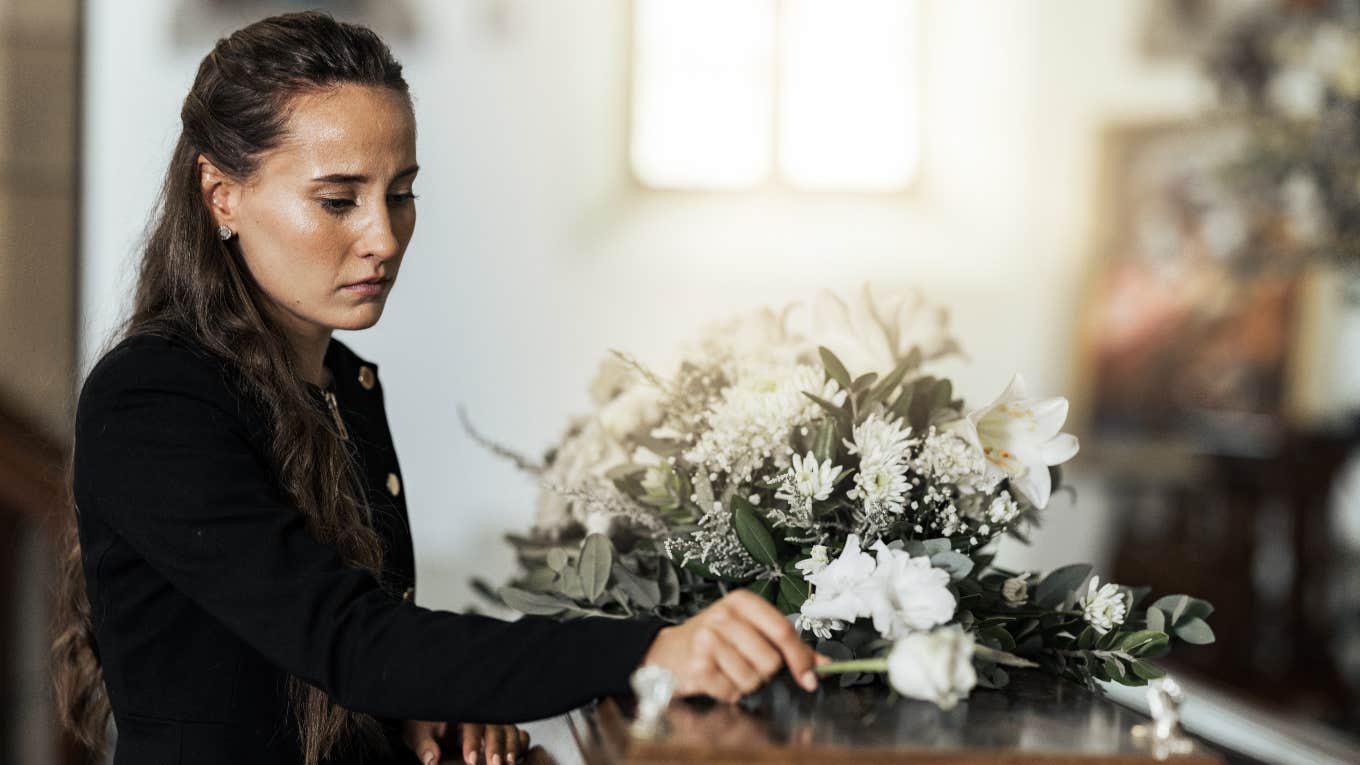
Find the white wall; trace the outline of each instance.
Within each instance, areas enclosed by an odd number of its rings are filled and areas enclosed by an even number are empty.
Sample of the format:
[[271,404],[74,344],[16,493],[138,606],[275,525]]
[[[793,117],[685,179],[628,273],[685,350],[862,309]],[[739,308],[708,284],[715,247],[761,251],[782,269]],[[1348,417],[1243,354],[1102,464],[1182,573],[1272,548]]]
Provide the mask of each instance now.
[[[921,285],[954,307],[955,325],[974,361],[956,368],[958,389],[974,400],[991,398],[1018,369],[1038,392],[1062,394],[1071,383],[1079,293],[1088,265],[1099,127],[1109,119],[1159,118],[1192,112],[1208,98],[1205,86],[1186,65],[1147,69],[1133,51],[1142,5],[1132,1],[995,3],[978,0],[926,2],[923,172],[915,190],[899,197],[647,194],[634,189],[626,170],[627,2],[412,2],[418,38],[393,44],[418,99],[420,222],[383,320],[372,330],[337,335],[380,365],[412,512],[423,604],[457,608],[472,601],[465,579],[477,572],[499,581],[513,566],[500,534],[529,525],[534,490],[530,482],[471,443],[459,426],[454,406],[464,403],[483,432],[531,453],[555,440],[569,414],[586,406],[585,387],[605,349],[615,346],[655,360],[705,321],[751,305],[806,297],[823,285]],[[213,35],[185,48],[168,42],[173,2],[88,3],[86,149],[82,300],[86,369],[131,289],[130,251],[149,208],[177,129],[178,106]],[[1078,509],[1057,505],[1036,549],[1009,553],[1016,564],[1046,565],[1081,556],[1104,558],[1108,523],[1094,486],[1086,482]],[[507,35],[489,34],[486,19],[498,7],[508,14]]]

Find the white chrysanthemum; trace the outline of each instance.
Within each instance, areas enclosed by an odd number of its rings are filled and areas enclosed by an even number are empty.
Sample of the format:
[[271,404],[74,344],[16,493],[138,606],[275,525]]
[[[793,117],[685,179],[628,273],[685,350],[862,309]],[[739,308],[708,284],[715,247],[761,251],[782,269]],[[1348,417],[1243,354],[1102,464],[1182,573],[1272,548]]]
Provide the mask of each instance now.
[[808,390],[839,405],[846,395],[833,380],[823,383],[821,369],[807,364],[781,364],[758,361],[745,361],[736,363],[733,383],[722,391],[720,400],[704,417],[707,429],[684,455],[687,461],[729,474],[732,480],[745,483],[766,460],[771,460],[776,468],[784,469],[790,464],[787,440],[792,429],[805,425],[821,415],[822,409],[803,393]]
[[782,483],[775,497],[794,505],[802,505],[811,500],[827,500],[842,469],[829,459],[820,463],[810,451],[804,457],[797,454],[792,455],[792,465],[787,474],[787,480]]
[[811,631],[817,638],[828,640],[834,637],[833,631],[838,631],[846,627],[846,623],[841,620],[830,618],[815,618],[809,617],[802,613],[798,613],[794,621],[794,627],[800,631]]
[[911,428],[902,419],[888,419],[879,414],[872,414],[853,428],[852,439],[844,439],[843,442],[850,454],[860,455],[862,460],[888,462],[905,462],[911,446],[917,442],[910,438]]
[[900,513],[904,510],[906,494],[909,488],[906,473],[910,448],[917,442],[910,438],[910,427],[900,420],[889,419],[874,413],[854,428],[853,440],[845,439],[844,443],[849,453],[859,455],[862,461],[854,477],[855,486],[847,495],[852,499],[862,500],[866,513],[875,514],[885,512]]
[[1124,622],[1128,608],[1125,597],[1116,583],[1110,583],[1100,586],[1098,576],[1093,576],[1089,583],[1086,594],[1079,603],[1085,619],[1098,634],[1104,634]]
[[881,512],[902,513],[905,507],[905,493],[910,488],[901,463],[886,463],[873,462],[863,463],[854,477],[855,487],[846,494],[852,499],[862,499],[867,512]]

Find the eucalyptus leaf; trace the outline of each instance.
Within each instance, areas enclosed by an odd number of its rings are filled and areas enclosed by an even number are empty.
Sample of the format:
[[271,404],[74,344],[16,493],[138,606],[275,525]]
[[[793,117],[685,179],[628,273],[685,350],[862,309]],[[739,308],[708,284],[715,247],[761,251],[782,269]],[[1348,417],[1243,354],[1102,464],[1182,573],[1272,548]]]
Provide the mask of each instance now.
[[1033,598],[1035,604],[1044,608],[1053,608],[1062,603],[1067,596],[1083,584],[1090,575],[1092,567],[1088,564],[1079,563],[1064,566],[1054,570],[1039,583]]
[[1203,620],[1197,617],[1193,617],[1173,627],[1176,636],[1188,643],[1196,645],[1212,644],[1215,640],[1215,636],[1209,625]]
[[509,607],[527,615],[542,615],[549,616],[558,614],[574,606],[571,602],[558,596],[544,593],[536,593],[509,586],[502,586],[497,591],[498,597]]
[[607,585],[612,565],[612,545],[605,534],[594,533],[587,535],[583,543],[577,565],[577,572],[580,578],[585,598],[594,602],[603,594]]
[[563,594],[570,598],[577,599],[587,599],[585,593],[582,581],[576,567],[567,567],[560,574],[559,588]]
[[651,609],[657,607],[661,600],[661,592],[658,582],[644,578],[630,570],[625,565],[620,564],[613,567],[612,572],[618,587],[628,598],[636,606],[643,609]]
[[949,572],[951,580],[958,581],[967,577],[974,567],[974,562],[967,556],[954,550],[948,550],[935,553],[930,556],[931,565]]
[[568,565],[568,555],[566,551],[560,548],[555,548],[547,552],[546,561],[548,568],[555,572],[560,572]]
[[1150,607],[1147,612],[1146,619],[1148,629],[1162,632],[1166,632],[1166,621],[1164,612],[1155,607]]
[[658,581],[661,605],[673,606],[679,604],[680,586],[678,575],[674,566],[667,560],[661,560],[659,564],[660,574]]

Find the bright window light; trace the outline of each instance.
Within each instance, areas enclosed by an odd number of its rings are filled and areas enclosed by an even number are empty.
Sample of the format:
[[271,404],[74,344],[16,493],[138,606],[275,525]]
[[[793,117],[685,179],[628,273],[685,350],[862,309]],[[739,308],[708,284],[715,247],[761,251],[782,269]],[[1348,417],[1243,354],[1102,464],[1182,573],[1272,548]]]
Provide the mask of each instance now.
[[738,188],[761,183],[769,177],[772,158],[774,0],[637,0],[635,4],[635,43],[630,154],[634,171],[641,182],[656,188]]
[[748,188],[777,180],[803,190],[881,192],[905,189],[916,173],[919,118],[917,111],[916,32],[919,0],[635,0],[630,157],[635,175],[645,185],[657,188],[704,189]]
[[914,33],[916,3],[909,0],[786,0],[782,10],[780,45],[778,144],[779,170],[785,181],[797,188],[813,190],[893,191],[905,188],[916,172],[918,117],[915,110]]

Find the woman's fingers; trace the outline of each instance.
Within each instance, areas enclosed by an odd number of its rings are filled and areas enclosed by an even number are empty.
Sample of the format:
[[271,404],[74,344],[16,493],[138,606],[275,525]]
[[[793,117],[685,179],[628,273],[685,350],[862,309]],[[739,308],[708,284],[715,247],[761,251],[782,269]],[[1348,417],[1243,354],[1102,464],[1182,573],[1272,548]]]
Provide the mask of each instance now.
[[737,618],[724,625],[721,631],[723,639],[740,653],[758,674],[762,684],[778,673],[783,666],[783,660],[781,654],[763,634],[744,620]]
[[468,765],[477,765],[478,753],[482,742],[485,725],[472,723],[461,723],[462,752],[463,760]]
[[517,738],[515,725],[486,725],[485,735],[485,757],[488,765],[506,765],[510,739],[513,735]]
[[435,737],[436,723],[423,721],[408,721],[406,727],[405,742],[423,765],[436,765],[440,757],[440,748]]
[[528,749],[528,733],[514,725],[508,725],[506,733],[507,761],[508,765],[516,765],[521,761]]
[[738,613],[762,633],[782,654],[792,676],[809,692],[817,687],[817,678],[812,669],[815,665],[814,650],[801,640],[797,632],[785,616],[766,600],[746,590],[738,590],[728,594],[727,598],[739,597],[741,602],[733,604],[733,610]]
[[760,687],[763,681],[760,673],[743,654],[741,650],[729,642],[727,638],[720,638],[714,649],[715,660],[718,667],[731,682],[738,692],[744,695],[751,692]]

